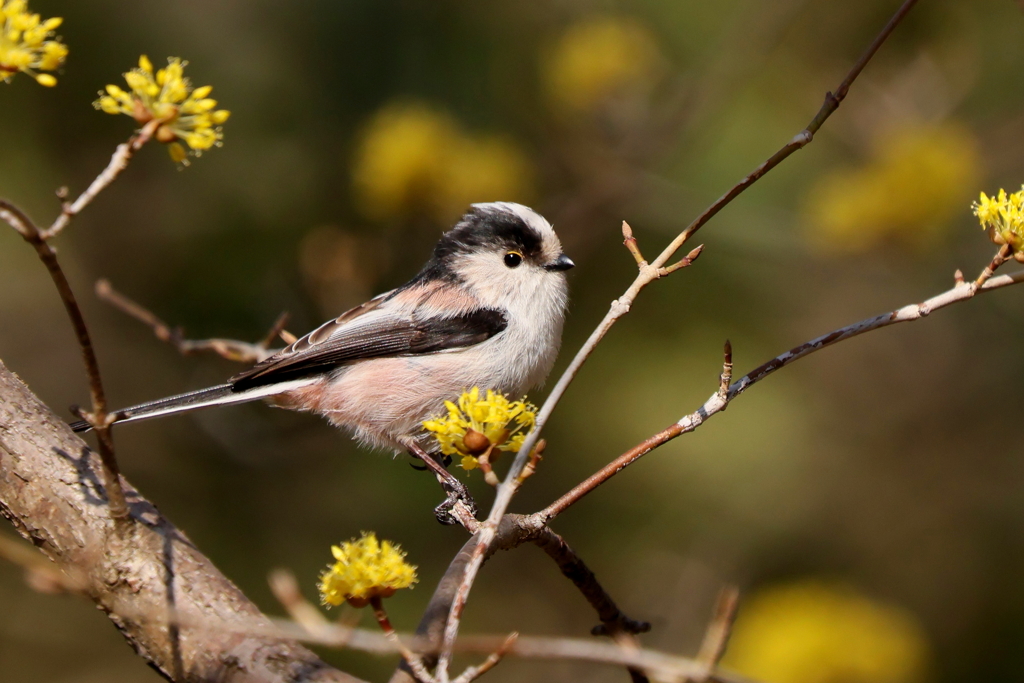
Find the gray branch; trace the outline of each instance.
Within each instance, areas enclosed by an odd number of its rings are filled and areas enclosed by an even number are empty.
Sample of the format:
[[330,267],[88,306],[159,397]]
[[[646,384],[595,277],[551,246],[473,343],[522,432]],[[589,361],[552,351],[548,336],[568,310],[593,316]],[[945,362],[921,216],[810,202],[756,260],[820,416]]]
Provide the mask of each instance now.
[[119,534],[109,514],[99,458],[0,361],[0,514],[50,559],[77,589],[105,612],[135,651],[167,679],[179,683],[360,683],[357,679],[328,666],[309,650],[293,642],[243,634],[269,627],[271,622],[177,528],[123,479],[132,523]]

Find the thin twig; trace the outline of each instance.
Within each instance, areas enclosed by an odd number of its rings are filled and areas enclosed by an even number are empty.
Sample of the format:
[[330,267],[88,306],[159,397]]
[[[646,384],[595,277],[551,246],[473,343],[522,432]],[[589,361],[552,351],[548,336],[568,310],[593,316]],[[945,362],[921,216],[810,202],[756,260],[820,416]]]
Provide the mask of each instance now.
[[716,603],[715,614],[706,632],[696,660],[705,666],[707,670],[705,680],[713,675],[726,650],[736,615],[739,601],[739,590],[733,586],[727,586],[722,589]]
[[87,582],[80,576],[66,574],[51,561],[42,555],[32,546],[5,534],[0,534],[0,558],[22,568],[25,572],[25,579],[29,586],[38,592],[51,594],[62,593],[80,594],[84,592]]
[[34,249],[47,270],[58,291],[79,343],[89,382],[92,404],[91,412],[81,411],[80,416],[90,422],[95,430],[101,459],[103,480],[111,516],[118,524],[130,519],[129,511],[120,480],[120,471],[115,457],[110,427],[114,419],[107,412],[107,404],[98,362],[84,318],[73,291],[59,263],[55,252],[36,225],[26,214],[13,204],[0,199],[0,217],[15,229]]
[[[492,543],[498,523],[507,510],[516,489],[516,483],[543,428],[560,399],[586,360],[617,320],[627,313],[641,290],[661,275],[661,270],[684,243],[716,214],[744,191],[794,152],[810,143],[814,135],[845,98],[851,85],[880,47],[918,0],[906,0],[901,6],[849,72],[835,92],[826,94],[825,101],[808,126],[777,152],[715,202],[672,241],[649,266],[638,260],[639,274],[620,299],[613,301],[609,311],[575,356],[554,386],[537,415],[534,431],[528,435],[516,456],[503,483],[498,489],[487,520],[480,527],[480,541],[484,546]],[[482,557],[473,560],[468,567],[464,579],[466,594],[470,589],[482,563]],[[458,628],[454,611],[450,616],[446,642],[452,643]],[[632,233],[627,224],[623,231],[632,254],[636,245],[629,242]],[[690,262],[699,255],[698,251],[688,256]],[[641,253],[635,248],[634,259]]]
[[996,270],[1012,256],[1012,247],[1009,245],[1003,245],[997,253],[974,282],[973,286],[975,290],[983,286],[993,275]]
[[295,575],[287,569],[275,569],[268,576],[268,583],[274,596],[293,620],[311,633],[323,632],[331,623],[320,610],[302,596]]
[[[474,635],[461,638],[455,647],[458,652],[491,654],[503,650],[505,655],[524,658],[586,661],[647,670],[658,680],[680,681],[702,676],[706,668],[694,659],[649,649],[624,648],[615,643],[584,639],[535,636],[519,636],[512,641],[508,636]],[[398,654],[404,649],[425,657],[439,652],[439,642],[428,637],[397,633],[391,638],[378,631],[332,623],[322,632],[313,633],[292,620],[272,619],[265,625],[253,623],[242,626],[221,622],[214,624],[179,611],[171,614],[174,623],[193,632],[229,633],[272,640],[297,641],[334,648],[345,648],[379,655]],[[745,679],[730,672],[716,671],[714,678],[725,683],[750,683]],[[148,614],[137,614],[126,611],[122,617],[143,622],[153,617]]]
[[118,145],[107,166],[92,182],[84,192],[72,203],[62,202],[62,211],[50,228],[40,231],[41,240],[49,240],[56,236],[69,224],[71,220],[95,199],[97,195],[113,182],[126,167],[136,152],[151,139],[157,128],[166,121],[162,119],[155,119],[149,122],[125,143]]
[[376,619],[386,638],[393,643],[420,683],[435,683],[435,679],[426,668],[422,658],[403,644],[392,625],[379,595],[370,598],[370,604]]
[[102,278],[96,282],[95,291],[98,297],[124,313],[150,327],[157,338],[170,344],[183,355],[188,355],[211,352],[231,361],[246,363],[257,363],[277,353],[281,349],[272,349],[271,346],[278,337],[287,343],[295,342],[295,337],[283,329],[289,317],[287,312],[281,314],[265,337],[258,343],[216,338],[203,340],[195,340],[185,339],[183,328],[170,326],[149,310],[114,289],[108,280]]
[[512,632],[495,652],[491,653],[481,665],[468,667],[461,675],[454,679],[453,683],[469,683],[482,675],[498,664],[511,648],[520,635],[516,632]]
[[626,221],[622,221],[622,230],[624,238],[624,245],[634,258],[638,266],[642,271],[648,264],[639,249],[638,244],[631,227]]
[[724,347],[724,354],[723,368],[720,377],[719,394],[724,398],[728,392],[728,388],[731,383],[733,370],[732,347],[730,340],[726,340]]
[[751,386],[791,363],[817,351],[864,333],[899,323],[918,320],[941,308],[973,298],[976,294],[1024,282],[1024,270],[1010,275],[989,278],[977,289],[974,282],[958,284],[952,288],[921,303],[908,305],[896,310],[866,319],[801,344],[763,364],[730,385],[725,393],[718,390],[698,409],[627,451],[537,514],[538,522],[546,523],[639,458],[682,434],[695,430],[713,415],[724,410],[730,402]]

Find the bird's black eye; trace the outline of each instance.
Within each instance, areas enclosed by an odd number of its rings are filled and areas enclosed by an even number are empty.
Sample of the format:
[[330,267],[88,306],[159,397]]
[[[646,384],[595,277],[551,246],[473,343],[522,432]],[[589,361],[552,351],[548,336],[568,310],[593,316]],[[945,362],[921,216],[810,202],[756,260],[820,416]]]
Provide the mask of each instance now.
[[510,251],[504,255],[504,264],[510,268],[516,268],[523,262],[523,255],[515,251]]

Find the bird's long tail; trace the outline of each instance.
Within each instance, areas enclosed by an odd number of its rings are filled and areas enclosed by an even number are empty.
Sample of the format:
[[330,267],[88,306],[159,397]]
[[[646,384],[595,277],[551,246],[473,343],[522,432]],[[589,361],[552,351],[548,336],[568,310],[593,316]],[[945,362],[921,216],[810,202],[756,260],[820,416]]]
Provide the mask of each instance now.
[[[246,402],[256,400],[291,390],[315,381],[315,379],[302,379],[255,387],[248,390],[236,391],[230,383],[169,397],[135,406],[119,411],[123,416],[117,423],[135,421],[208,407]],[[74,432],[88,432],[92,427],[87,421],[78,421],[69,424]]]

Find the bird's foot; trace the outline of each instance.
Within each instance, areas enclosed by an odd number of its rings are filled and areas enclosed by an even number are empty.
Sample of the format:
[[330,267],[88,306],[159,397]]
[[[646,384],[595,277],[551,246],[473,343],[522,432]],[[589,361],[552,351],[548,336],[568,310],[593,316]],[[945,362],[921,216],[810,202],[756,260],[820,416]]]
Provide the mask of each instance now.
[[443,487],[447,493],[446,500],[437,506],[434,511],[439,523],[446,525],[452,525],[461,524],[460,518],[456,515],[455,508],[458,503],[462,503],[469,512],[472,517],[476,517],[478,510],[475,502],[465,485],[457,480],[452,479],[443,483]]

